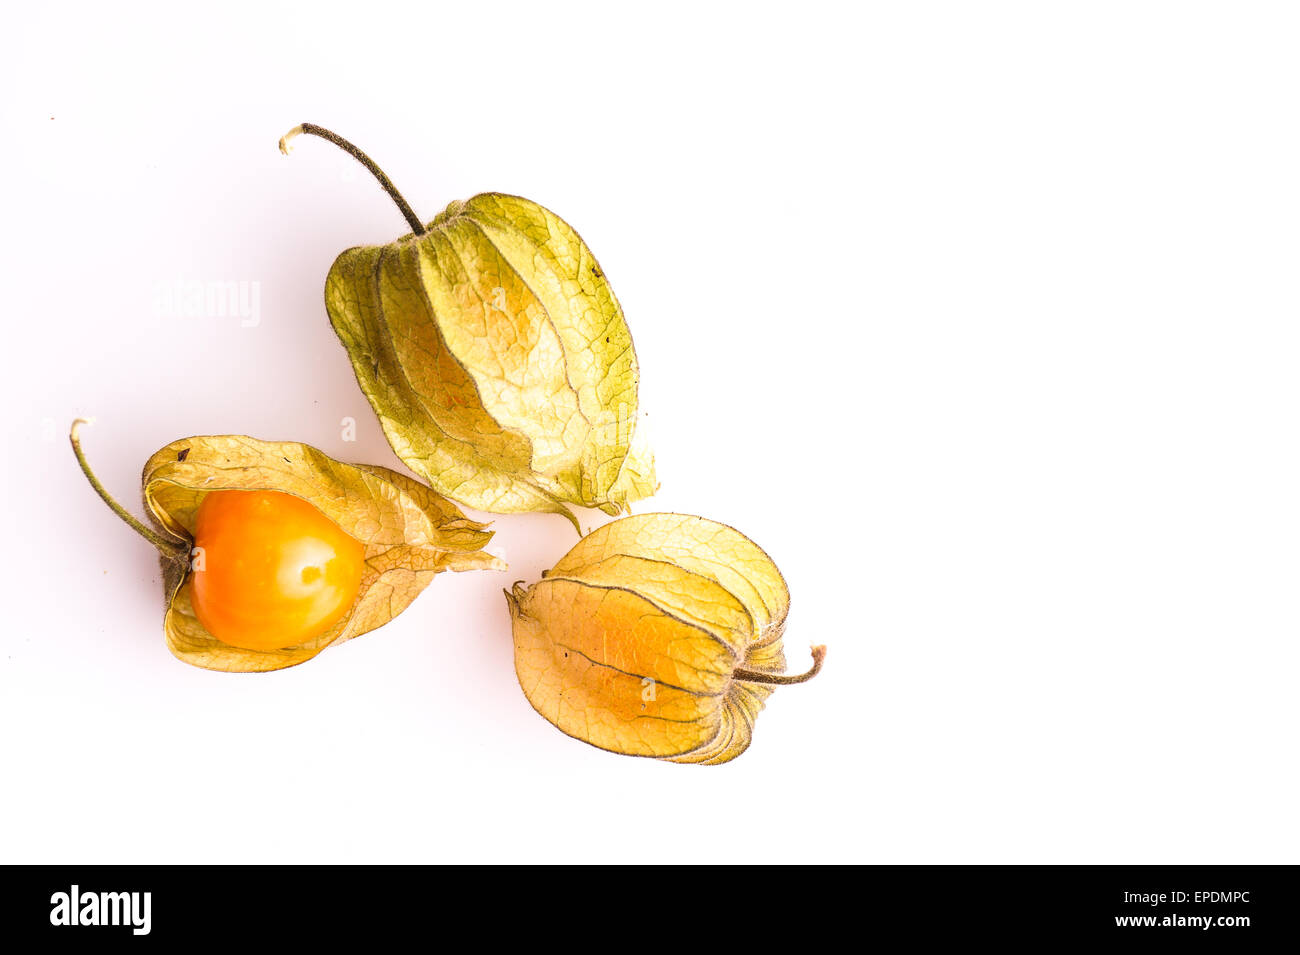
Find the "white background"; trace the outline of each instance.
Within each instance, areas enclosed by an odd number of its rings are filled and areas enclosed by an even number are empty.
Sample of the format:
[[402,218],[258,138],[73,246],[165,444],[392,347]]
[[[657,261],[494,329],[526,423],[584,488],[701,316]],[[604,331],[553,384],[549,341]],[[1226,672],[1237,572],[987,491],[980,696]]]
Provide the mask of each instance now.
[[[1295,862],[1297,857],[1298,314],[1300,233],[1300,33],[1287,5],[1182,3],[766,5],[509,5],[420,4],[129,6],[26,4],[9,11],[0,53],[4,280],[3,644],[0,660],[0,862],[474,861]],[[275,142],[302,120],[330,126],[371,152],[426,220],[450,201],[493,189],[529,196],[579,228],[614,284],[635,335],[662,492],[641,508],[699,513],[740,527],[778,560],[794,595],[786,637],[792,669],[806,667],[810,642],[830,645],[822,676],[774,695],[744,756],[716,769],[615,757],[567,738],[533,713],[515,682],[503,586],[536,576],[574,543],[571,529],[555,516],[502,517],[494,525],[511,572],[442,575],[399,620],[298,668],[257,677],[188,668],[165,650],[155,556],[86,487],[63,435],[75,414],[96,415],[84,444],[103,481],[139,513],[138,471],[150,452],[177,437],[232,432],[308,442],[339,458],[396,465],[323,312],[322,281],[336,253],[407,230],[386,196],[341,151],[307,138],[285,159]],[[157,291],[177,282],[260,282],[260,325],[156,313]],[[342,441],[343,417],[356,417],[359,441]]]

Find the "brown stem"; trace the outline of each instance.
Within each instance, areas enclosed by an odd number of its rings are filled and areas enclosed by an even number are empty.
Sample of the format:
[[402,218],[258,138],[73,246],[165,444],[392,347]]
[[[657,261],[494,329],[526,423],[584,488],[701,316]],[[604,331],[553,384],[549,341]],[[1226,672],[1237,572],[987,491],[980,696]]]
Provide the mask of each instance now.
[[81,469],[94,490],[116,515],[167,557],[178,558],[188,554],[190,549],[187,544],[163,536],[134,517],[107,492],[92,471],[82,451],[79,432],[82,425],[92,423],[88,420],[79,418],[74,421],[70,429],[69,438]]
[[816,676],[821,669],[826,655],[826,647],[821,645],[811,647],[811,653],[814,661],[812,667],[804,673],[795,675],[779,674],[771,674],[753,670],[743,669],[738,669],[733,672],[733,679],[753,683],[773,685],[792,685],[805,682]]
[[397,205],[415,234],[425,235],[426,229],[407,202],[380,167],[355,145],[327,129],[310,123],[304,123],[295,127],[279,140],[280,151],[286,155],[290,152],[289,142],[299,134],[313,135],[327,140],[347,152],[367,169],[375,178]]

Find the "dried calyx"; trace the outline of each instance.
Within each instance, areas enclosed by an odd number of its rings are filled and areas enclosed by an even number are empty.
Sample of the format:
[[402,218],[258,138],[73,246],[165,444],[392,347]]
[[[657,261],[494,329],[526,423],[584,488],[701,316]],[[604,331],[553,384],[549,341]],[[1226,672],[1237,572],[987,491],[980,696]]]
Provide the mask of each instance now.
[[[190,437],[170,443],[149,458],[142,475],[143,499],[153,526],[142,523],[111,497],[94,475],[81,449],[81,419],[72,425],[70,439],[81,468],[98,494],[124,522],[158,549],[162,563],[165,605],[164,631],[169,648],[179,659],[204,668],[232,671],[271,671],[307,661],[324,649],[380,627],[403,610],[443,570],[504,569],[505,563],[481,550],[493,536],[484,526],[465,517],[456,506],[420,483],[383,467],[344,464],[309,446],[291,442],[269,442],[236,435]],[[362,547],[363,566],[355,600],[347,614],[322,634],[295,645],[262,649],[233,646],[209,633],[195,612],[187,582],[194,569],[191,560],[200,509],[209,493],[228,490],[279,492],[307,502]]]
[[687,762],[722,764],[748,748],[757,715],[776,686],[803,683],[820,672],[826,647],[812,647],[812,668],[798,675],[786,674],[782,638],[790,598],[777,565],[755,544],[735,529],[703,518],[676,514],[645,514],[619,519],[590,533],[532,587],[517,586],[506,594],[513,621],[516,672],[523,691],[536,710],[565,733],[612,752]]
[[351,248],[338,256],[326,279],[325,300],[331,323],[350,356],[356,376],[397,456],[439,492],[465,505],[493,513],[547,511],[564,514],[578,527],[569,505],[599,508],[615,516],[656,490],[653,459],[638,427],[638,369],[630,332],[604,272],[578,233],[552,212],[529,200],[491,192],[455,203],[424,225],[377,165],[352,144],[322,127],[303,123],[280,140],[285,153],[295,135],[319,136],[347,151],[372,172],[400,209],[412,232],[384,245]]

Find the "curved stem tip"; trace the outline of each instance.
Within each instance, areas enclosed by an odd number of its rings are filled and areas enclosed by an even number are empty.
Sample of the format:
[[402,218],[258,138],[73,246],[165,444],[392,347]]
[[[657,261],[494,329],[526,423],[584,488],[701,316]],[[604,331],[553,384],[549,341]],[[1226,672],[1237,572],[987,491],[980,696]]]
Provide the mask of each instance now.
[[279,140],[279,150],[286,155],[290,154],[290,141],[300,134],[313,135],[331,142],[351,155],[371,173],[396,204],[415,234],[425,235],[426,229],[409,205],[380,167],[355,145],[327,129],[310,123],[302,123],[292,129]]
[[790,675],[786,674],[772,674],[759,671],[744,669],[738,669],[733,672],[733,678],[746,682],[771,685],[792,685],[802,683],[811,679],[820,672],[826,653],[826,648],[823,644],[811,647],[811,654],[813,658],[813,665],[809,670],[801,674]]
[[93,424],[93,419],[77,418],[72,424],[69,435],[70,442],[82,471],[93,488],[101,498],[120,519],[147,540],[165,556],[177,558],[189,554],[189,545],[165,537],[133,516],[107,492],[94,474],[85,457],[80,442],[80,429],[82,425]]

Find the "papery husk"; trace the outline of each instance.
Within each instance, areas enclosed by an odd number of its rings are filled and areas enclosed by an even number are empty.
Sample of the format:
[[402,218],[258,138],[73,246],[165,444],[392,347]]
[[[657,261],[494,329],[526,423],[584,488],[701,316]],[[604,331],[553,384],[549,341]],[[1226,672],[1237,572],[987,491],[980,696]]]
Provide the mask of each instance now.
[[404,609],[443,570],[505,569],[505,563],[481,550],[493,536],[483,525],[465,517],[454,504],[418,482],[383,467],[342,463],[307,445],[290,442],[267,442],[244,436],[197,436],[173,442],[156,452],[145,465],[142,482],[145,506],[159,529],[179,542],[193,542],[197,510],[205,494],[215,490],[272,490],[292,494],[308,502],[364,545],[365,563],[358,596],[350,612],[331,629],[307,643],[266,652],[225,645],[207,632],[194,614],[186,584],[188,560],[163,558],[166,642],[173,653],[185,662],[209,669],[246,672],[274,670],[303,663],[325,649],[382,626]]
[[467,506],[496,513],[546,511],[564,514],[578,526],[569,505],[601,509],[614,516],[656,491],[653,458],[638,431],[638,369],[630,331],[605,275],[579,234],[555,214],[527,199],[489,192],[449,206],[419,235],[411,233],[387,245],[352,248],[339,255],[327,277],[325,299],[331,322],[350,356],[356,376],[398,457],[440,493]]
[[[675,514],[646,514],[618,519],[590,533],[532,587],[516,586],[506,594],[513,623],[516,671],[522,689],[536,711],[568,735],[615,753],[713,765],[734,759],[750,745],[756,718],[774,686],[757,680],[768,675],[781,679],[785,668],[782,636],[789,607],[789,593],[779,569],[763,550],[735,529],[700,517]],[[815,648],[816,672],[825,648]]]

